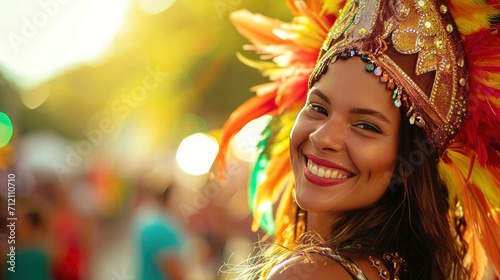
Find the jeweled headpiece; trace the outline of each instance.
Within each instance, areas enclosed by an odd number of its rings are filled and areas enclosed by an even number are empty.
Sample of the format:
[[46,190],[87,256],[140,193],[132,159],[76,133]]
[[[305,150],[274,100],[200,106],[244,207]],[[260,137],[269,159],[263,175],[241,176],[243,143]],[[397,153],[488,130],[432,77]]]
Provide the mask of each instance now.
[[[310,77],[310,86],[320,78],[330,63],[339,57],[344,59],[355,54],[361,54],[370,62],[367,71],[374,71],[393,93],[396,105],[406,111],[410,118],[410,122],[423,127],[430,141],[439,153],[443,151],[457,132],[466,113],[466,103],[469,90],[469,76],[466,65],[464,48],[456,26],[447,6],[439,1],[425,0],[382,0],[376,1],[356,0],[347,2],[325,40],[320,53],[320,61]],[[413,55],[410,59],[404,55]]]
[[[289,135],[295,118],[305,101],[308,89],[326,70],[329,64],[339,59],[362,58],[366,63],[366,70],[372,72],[383,82],[393,96],[395,105],[404,110],[409,121],[422,128],[440,156],[438,166],[441,179],[446,183],[451,198],[456,198],[461,204],[460,212],[449,215],[463,215],[468,225],[466,236],[469,246],[469,255],[476,263],[476,276],[481,275],[486,255],[500,276],[500,37],[498,30],[500,19],[500,3],[496,0],[384,0],[287,0],[295,19],[288,23],[243,11],[236,11],[230,16],[237,29],[252,42],[244,48],[260,53],[262,61],[243,60],[269,77],[271,82],[254,88],[257,94],[234,111],[223,128],[217,165],[222,170],[230,140],[247,122],[264,115],[272,116],[259,144],[261,152],[254,166],[250,182],[250,207],[254,216],[254,231],[259,227],[276,236],[277,243],[292,244],[294,236],[290,226],[297,223],[297,208],[292,195],[294,184],[288,151]],[[273,206],[279,197],[280,201],[276,211]]]

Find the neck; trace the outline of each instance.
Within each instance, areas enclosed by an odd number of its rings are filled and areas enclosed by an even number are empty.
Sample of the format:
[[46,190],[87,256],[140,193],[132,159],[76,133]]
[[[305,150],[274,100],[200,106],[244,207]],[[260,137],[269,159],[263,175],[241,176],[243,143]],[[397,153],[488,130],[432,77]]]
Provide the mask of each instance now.
[[336,220],[337,216],[336,216],[331,213],[321,213],[307,212],[307,231],[315,232],[321,236],[324,240],[328,240],[330,235],[332,223]]

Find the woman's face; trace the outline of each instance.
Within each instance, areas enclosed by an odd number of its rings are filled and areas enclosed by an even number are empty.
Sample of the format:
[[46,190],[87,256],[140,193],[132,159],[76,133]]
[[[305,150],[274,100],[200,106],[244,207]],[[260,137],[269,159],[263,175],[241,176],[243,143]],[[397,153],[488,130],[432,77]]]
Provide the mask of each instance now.
[[291,159],[296,182],[296,198],[300,207],[310,212],[327,214],[335,216],[344,212],[369,206],[378,200],[386,191],[397,162],[397,157],[400,123],[400,111],[394,104],[391,91],[387,90],[375,75],[364,70],[365,65],[358,56],[345,60],[340,60],[330,65],[327,71],[308,93],[306,104],[297,117],[291,136]]

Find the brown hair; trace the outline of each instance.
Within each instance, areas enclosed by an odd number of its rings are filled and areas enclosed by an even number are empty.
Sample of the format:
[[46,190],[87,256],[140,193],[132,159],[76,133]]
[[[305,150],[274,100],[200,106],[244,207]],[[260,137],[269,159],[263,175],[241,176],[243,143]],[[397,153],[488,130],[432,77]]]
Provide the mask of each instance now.
[[[469,273],[464,261],[467,245],[462,237],[465,222],[460,217],[451,219],[449,214],[454,213],[455,205],[450,205],[449,195],[446,187],[439,178],[437,167],[437,155],[420,128],[410,125],[405,117],[402,117],[401,133],[400,135],[398,164],[394,173],[390,178],[389,187],[385,195],[373,205],[365,209],[357,210],[347,214],[334,224],[328,242],[342,253],[355,257],[364,257],[368,254],[380,255],[387,252],[396,252],[405,259],[407,266],[407,271],[398,277],[402,279],[469,279]],[[362,244],[361,249],[357,249],[357,244]],[[388,263],[387,267],[391,270],[392,265]]]

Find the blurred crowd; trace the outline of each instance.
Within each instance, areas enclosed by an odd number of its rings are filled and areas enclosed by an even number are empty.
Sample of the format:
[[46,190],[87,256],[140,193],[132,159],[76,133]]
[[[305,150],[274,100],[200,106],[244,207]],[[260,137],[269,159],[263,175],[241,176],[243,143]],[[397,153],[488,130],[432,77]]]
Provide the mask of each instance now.
[[[233,168],[224,173],[224,183],[220,183],[214,175],[190,176],[179,171],[171,154],[167,153],[152,159],[147,165],[127,169],[112,160],[101,158],[82,171],[69,174],[60,179],[50,167],[50,161],[36,165],[24,158],[21,150],[29,148],[19,144],[19,160],[14,162],[12,167],[1,171],[2,182],[7,186],[7,179],[14,176],[15,194],[7,194],[5,186],[0,194],[2,204],[1,219],[8,222],[7,199],[15,197],[14,211],[15,223],[15,245],[7,242],[10,232],[9,227],[1,227],[1,237],[2,279],[51,279],[58,280],[85,279],[194,279],[198,280],[231,279],[229,275],[219,272],[227,269],[224,264],[228,262],[236,263],[248,257],[252,252],[260,233],[250,232],[251,217],[248,211],[246,192],[246,181],[247,163],[234,161]],[[9,265],[10,246],[14,246],[15,261]],[[36,145],[43,150],[43,144],[32,140],[29,145]],[[9,270],[14,265],[15,272]]]

